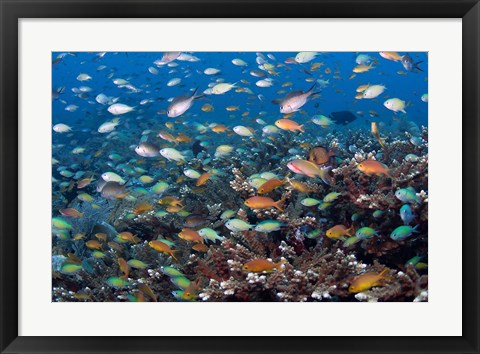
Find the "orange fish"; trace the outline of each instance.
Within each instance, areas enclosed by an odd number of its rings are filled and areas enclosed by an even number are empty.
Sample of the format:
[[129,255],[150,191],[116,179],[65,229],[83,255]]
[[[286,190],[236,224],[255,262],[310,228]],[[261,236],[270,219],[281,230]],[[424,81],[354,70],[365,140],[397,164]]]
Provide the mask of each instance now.
[[174,260],[178,260],[175,255],[174,253],[179,251],[177,250],[173,250],[166,244],[160,241],[156,240],[153,240],[149,242],[149,246],[158,252],[169,254]]
[[96,233],[95,236],[98,240],[105,242],[109,239],[108,238],[106,234],[104,233]]
[[307,156],[307,160],[317,165],[323,165],[328,163],[331,162],[332,157],[336,156],[335,155],[333,151],[321,146],[317,146],[310,149]]
[[120,269],[124,274],[125,275],[121,276],[122,279],[126,279],[128,278],[130,269],[128,264],[126,260],[122,258],[118,258],[117,261],[119,265]]
[[162,205],[175,206],[181,206],[183,207],[182,201],[175,197],[171,196],[165,196],[158,201],[158,203]]
[[131,232],[125,231],[118,234],[118,237],[124,241],[130,242],[133,243],[137,243],[141,241],[138,237],[134,235]]
[[111,241],[107,243],[110,248],[116,251],[121,252],[123,251],[123,247],[119,244],[113,241]]
[[160,138],[169,142],[176,142],[175,137],[173,135],[166,131],[160,131],[158,135]]
[[397,52],[393,52],[383,51],[378,53],[381,54],[379,55],[386,59],[394,61],[401,61],[403,56],[399,55]]
[[143,283],[139,283],[138,285],[138,289],[143,293],[148,296],[155,302],[157,302],[157,297],[153,292],[152,290],[147,284]]
[[76,218],[79,218],[83,216],[83,213],[80,212],[74,208],[68,208],[64,209],[60,209],[59,212],[64,216]]
[[354,234],[353,225],[351,228],[347,228],[347,227],[341,224],[340,224],[333,227],[326,231],[326,236],[332,239],[337,239],[342,238],[345,236],[351,236]]
[[281,207],[285,200],[283,199],[275,202],[272,198],[259,196],[255,196],[245,200],[244,204],[253,209],[264,209],[274,207],[280,211],[281,212],[283,212],[283,209]]
[[66,263],[73,264],[81,264],[82,262],[82,260],[78,257],[75,255],[71,253],[68,253],[67,255],[67,259]]
[[228,128],[224,125],[222,124],[219,124],[215,125],[212,129],[213,132],[217,133],[221,133],[225,132]]
[[375,286],[380,286],[383,280],[389,279],[389,277],[386,277],[385,274],[388,270],[386,267],[384,270],[379,273],[373,272],[369,272],[361,275],[355,278],[349,288],[349,292],[354,293],[363,292],[361,291],[367,290]]
[[72,239],[76,241],[81,240],[85,238],[85,235],[81,233],[78,233],[74,235]]
[[280,119],[275,122],[275,125],[279,128],[283,130],[294,132],[297,131],[304,132],[303,127],[303,125],[299,125],[294,121],[287,119]]
[[192,229],[188,228],[183,228],[182,231],[177,235],[182,239],[187,241],[191,241],[199,243],[203,243],[203,239],[198,233],[198,232]]
[[259,193],[257,194],[264,194],[269,192],[277,188],[285,183],[285,182],[286,181],[275,178],[273,178],[263,183],[259,188],[257,192]]
[[192,141],[192,138],[191,138],[183,133],[181,133],[175,138],[176,142],[181,143],[188,143]]
[[196,182],[196,186],[201,186],[206,183],[208,179],[212,176],[212,173],[204,173],[198,178]]
[[87,247],[91,249],[102,250],[102,245],[99,241],[95,240],[90,240],[85,243],[86,247]]
[[80,189],[85,188],[86,186],[90,185],[91,182],[95,180],[92,176],[91,178],[85,178],[77,182],[77,188]]
[[387,166],[375,160],[366,160],[357,165],[357,168],[362,172],[368,175],[369,176],[374,175],[381,176],[379,175],[391,176],[390,172]]
[[294,179],[289,179],[288,181],[291,186],[296,190],[302,193],[307,193],[312,192],[312,188],[301,182]]
[[288,262],[284,259],[283,259],[277,263],[274,263],[266,259],[255,259],[244,264],[242,268],[244,271],[257,273],[258,272],[272,272],[275,270],[282,270],[282,265]]
[[168,206],[166,209],[167,212],[173,213],[177,213],[181,211],[184,207],[182,206]]
[[385,146],[385,139],[380,137],[379,132],[378,126],[376,122],[372,122],[371,125],[371,129],[372,135],[376,138],[380,145],[384,148]]
[[137,205],[136,205],[133,210],[133,214],[134,213],[138,215],[145,213],[153,209],[152,205],[151,205],[147,203],[142,203]]
[[96,158],[100,156],[103,152],[103,150],[99,149],[101,150],[96,151],[94,155],[92,156]]
[[192,249],[199,252],[207,252],[209,248],[205,244],[201,243],[196,243],[193,247],[192,245]]

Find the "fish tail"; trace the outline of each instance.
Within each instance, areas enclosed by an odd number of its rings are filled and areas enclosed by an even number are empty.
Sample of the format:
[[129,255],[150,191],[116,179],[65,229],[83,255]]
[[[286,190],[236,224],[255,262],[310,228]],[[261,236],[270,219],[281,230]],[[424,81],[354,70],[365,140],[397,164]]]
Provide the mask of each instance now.
[[320,171],[318,175],[325,184],[330,185],[334,184],[334,182],[332,178],[329,174],[331,167],[323,167],[318,169]]
[[197,96],[196,95],[197,92],[199,88],[197,86],[196,89],[194,91],[192,96],[194,100],[199,99],[205,96],[205,94],[203,94],[203,93]]
[[318,82],[314,82],[314,84],[312,86],[306,93],[312,93],[310,94],[320,93],[318,92],[313,92],[313,89],[316,87],[317,83]]
[[349,229],[346,230],[346,235],[350,237],[355,235],[355,228],[353,224]]
[[176,261],[178,261],[178,259],[175,255],[175,253],[177,253],[180,251],[178,250],[171,250],[169,253],[170,256]]
[[274,204],[274,207],[281,212],[285,211],[281,208],[283,208],[284,201],[285,203],[285,198],[282,199],[278,201]]
[[381,278],[383,278],[385,274],[389,269],[388,268],[384,268],[379,274],[378,276]]
[[116,124],[120,123],[120,118],[118,117],[113,119],[112,118],[112,123],[118,123]]
[[277,271],[284,271],[285,267],[283,265],[288,263],[288,261],[286,259],[282,258],[279,262],[275,264],[275,269],[276,267]]
[[304,124],[303,124],[299,126],[299,131],[303,132],[301,133],[305,132],[303,128]]
[[414,67],[418,70],[422,71],[423,73],[423,70],[417,65],[424,62],[423,60],[421,61],[419,61],[414,64]]

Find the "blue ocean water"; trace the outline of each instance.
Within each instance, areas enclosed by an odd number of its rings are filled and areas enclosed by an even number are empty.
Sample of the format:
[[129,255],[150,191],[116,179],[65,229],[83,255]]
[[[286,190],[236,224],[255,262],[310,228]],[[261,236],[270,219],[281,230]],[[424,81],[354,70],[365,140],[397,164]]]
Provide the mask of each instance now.
[[[122,275],[119,259],[140,259],[155,271],[170,264],[181,271],[190,282],[200,282],[192,300],[165,278],[154,284],[145,269],[130,268],[126,284],[111,287],[111,292],[90,294],[85,298],[92,301],[115,301],[137,298],[136,281],[144,278],[161,301],[198,300],[199,294],[207,294],[210,301],[277,301],[281,286],[269,285],[268,295],[253,288],[247,291],[242,272],[211,267],[210,271],[219,275],[218,281],[233,278],[238,282],[231,291],[251,292],[251,298],[221,294],[208,280],[207,264],[223,246],[225,262],[233,253],[227,249],[237,244],[247,248],[251,258],[244,254],[233,257],[240,266],[257,259],[288,259],[287,277],[303,267],[302,257],[315,251],[321,258],[340,249],[366,265],[365,269],[380,274],[383,266],[389,268],[395,284],[395,272],[406,271],[406,262],[416,256],[422,265],[410,271],[425,277],[428,254],[428,211],[426,202],[428,194],[428,53],[328,52],[311,53],[281,52],[268,53],[236,52],[157,53],[152,52],[56,53],[52,54],[53,198],[53,254],[59,275],[56,286],[76,292],[103,287],[108,279]],[[227,227],[220,214],[230,209],[252,227],[238,231]],[[259,187],[273,177],[282,183],[261,197],[282,202],[275,206],[264,200],[247,203],[246,199],[260,197]],[[408,288],[395,295],[373,293],[382,301],[412,301],[426,286],[413,293]],[[199,233],[208,251],[191,249],[197,242],[177,236],[186,226]],[[315,300],[313,294],[321,285],[310,279],[304,294],[292,296],[289,301]],[[170,249],[182,254],[177,260],[170,251],[160,251],[149,243],[158,239],[171,241]],[[270,232],[252,232],[261,221],[275,221],[282,225]],[[74,254],[82,265],[72,273],[62,270],[62,264],[72,264],[68,254]],[[356,301],[353,290],[331,294],[335,301]],[[171,107],[180,101],[187,101],[185,112],[170,118]],[[361,227],[374,229],[375,236],[353,241]],[[280,112],[293,93],[306,99],[293,101],[290,113]],[[355,282],[365,271],[349,268],[348,282]],[[411,208],[412,220],[407,223],[399,211],[404,204]],[[330,203],[321,200],[330,192],[339,193],[339,199]],[[408,200],[394,193],[408,188],[414,193]],[[337,237],[327,232],[339,224],[346,228]],[[75,301],[84,298],[65,298],[54,291],[54,301]],[[123,231],[137,236],[135,241],[119,238]],[[230,149],[223,157],[218,153],[219,145],[227,145]],[[294,249],[295,256],[286,257],[285,245]],[[168,185],[165,191],[155,192],[158,182]],[[306,165],[288,165],[293,160],[309,161]],[[291,179],[302,183],[308,191],[295,187]],[[363,97],[375,88],[374,98]],[[211,229],[219,238],[205,236]],[[337,279],[328,286],[340,284],[345,279]],[[313,120],[320,117],[328,121],[321,124]],[[349,237],[354,246],[343,244]],[[385,103],[394,99],[394,108]],[[362,167],[372,159],[373,166]]]

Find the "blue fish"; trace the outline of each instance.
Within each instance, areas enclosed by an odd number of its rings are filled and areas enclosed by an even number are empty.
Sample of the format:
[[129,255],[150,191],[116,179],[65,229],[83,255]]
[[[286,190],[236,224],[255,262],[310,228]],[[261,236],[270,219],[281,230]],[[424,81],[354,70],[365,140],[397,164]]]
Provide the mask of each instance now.
[[400,216],[402,220],[405,225],[409,225],[413,220],[414,219],[414,215],[409,204],[404,204],[400,209]]

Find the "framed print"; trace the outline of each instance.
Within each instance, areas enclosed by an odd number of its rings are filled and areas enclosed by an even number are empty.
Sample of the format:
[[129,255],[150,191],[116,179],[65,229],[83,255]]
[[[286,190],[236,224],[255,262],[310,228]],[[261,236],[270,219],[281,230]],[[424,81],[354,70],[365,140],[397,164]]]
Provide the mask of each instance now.
[[163,2],[103,1],[93,3],[72,1],[2,1],[1,196],[1,353],[48,352],[307,352],[478,353],[478,168],[479,4],[475,1],[284,2],[200,1]]

